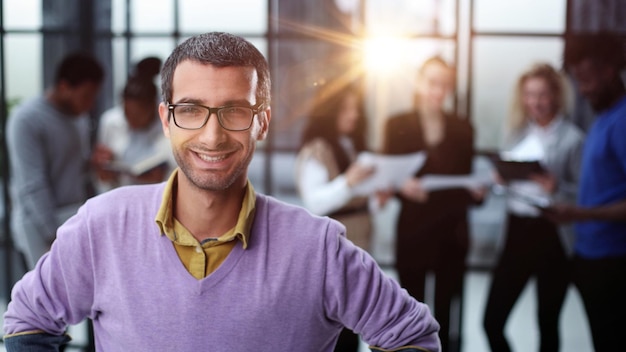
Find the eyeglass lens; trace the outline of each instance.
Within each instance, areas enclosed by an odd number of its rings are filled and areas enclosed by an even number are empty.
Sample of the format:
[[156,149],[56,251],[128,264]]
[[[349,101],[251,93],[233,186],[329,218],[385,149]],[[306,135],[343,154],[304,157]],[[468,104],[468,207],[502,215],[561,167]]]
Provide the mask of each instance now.
[[[193,129],[199,129],[208,121],[209,115],[212,111],[206,107],[195,105],[176,105],[173,110],[174,118],[178,126],[182,128]],[[244,130],[250,127],[254,113],[252,109],[245,107],[225,107],[217,110],[217,115],[221,126],[228,130]]]

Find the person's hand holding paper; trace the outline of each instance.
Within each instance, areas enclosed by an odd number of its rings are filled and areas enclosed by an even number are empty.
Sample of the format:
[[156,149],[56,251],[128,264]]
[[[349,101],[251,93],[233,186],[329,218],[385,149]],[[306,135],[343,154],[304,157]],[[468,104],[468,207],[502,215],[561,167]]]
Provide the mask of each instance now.
[[427,155],[423,152],[419,152],[400,155],[385,155],[365,152],[360,154],[357,159],[358,164],[371,167],[373,170],[373,175],[353,187],[352,191],[357,195],[370,195],[383,190],[398,189],[421,168],[425,161]]
[[367,179],[374,174],[375,170],[375,166],[363,163],[357,162],[351,164],[346,171],[345,174],[346,181],[349,187],[353,187],[361,183]]
[[400,193],[408,199],[418,203],[423,203],[427,201],[429,193],[427,189],[424,188],[420,178],[413,177],[408,179],[404,182],[400,188]]

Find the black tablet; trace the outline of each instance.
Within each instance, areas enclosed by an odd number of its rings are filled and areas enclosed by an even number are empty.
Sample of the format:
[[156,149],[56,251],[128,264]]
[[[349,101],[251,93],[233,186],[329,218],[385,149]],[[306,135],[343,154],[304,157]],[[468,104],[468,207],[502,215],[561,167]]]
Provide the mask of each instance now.
[[528,179],[531,174],[538,174],[545,173],[545,170],[539,161],[511,161],[507,160],[497,159],[493,161],[497,171],[504,181]]

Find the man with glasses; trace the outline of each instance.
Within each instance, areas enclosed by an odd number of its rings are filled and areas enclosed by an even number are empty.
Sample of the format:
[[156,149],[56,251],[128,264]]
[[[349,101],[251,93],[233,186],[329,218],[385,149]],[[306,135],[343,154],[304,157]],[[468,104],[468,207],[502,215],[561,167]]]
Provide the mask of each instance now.
[[246,175],[257,141],[264,140],[270,124],[270,80],[267,62],[256,48],[242,38],[223,33],[210,33],[190,38],[177,47],[165,63],[162,72],[163,101],[159,108],[164,134],[169,138],[178,167],[165,184],[123,187],[93,198],[59,229],[57,241],[36,267],[15,286],[4,322],[6,350],[10,351],[44,344],[52,348],[68,341],[63,329],[87,316],[93,318],[97,350],[109,351],[332,351],[343,325],[361,334],[374,350],[417,351],[439,351],[438,325],[425,305],[412,299],[395,281],[384,275],[370,255],[345,239],[343,226],[331,219],[316,217],[304,210],[255,192]]

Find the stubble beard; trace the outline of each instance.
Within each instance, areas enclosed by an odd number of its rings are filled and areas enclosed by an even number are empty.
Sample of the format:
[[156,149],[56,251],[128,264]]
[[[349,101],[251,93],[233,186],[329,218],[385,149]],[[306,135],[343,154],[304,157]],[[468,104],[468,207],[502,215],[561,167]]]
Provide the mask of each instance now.
[[[177,149],[174,153],[174,157],[178,164],[180,169],[192,185],[198,189],[203,191],[218,192],[225,191],[232,187],[234,183],[247,173],[247,168],[254,154],[254,142],[251,142],[252,144],[246,157],[236,167],[233,171],[228,174],[223,175],[208,171],[201,171],[195,170],[187,160],[183,157],[181,152]],[[181,149],[186,150],[186,148]]]

